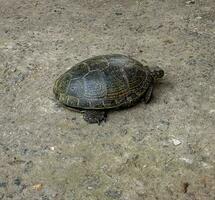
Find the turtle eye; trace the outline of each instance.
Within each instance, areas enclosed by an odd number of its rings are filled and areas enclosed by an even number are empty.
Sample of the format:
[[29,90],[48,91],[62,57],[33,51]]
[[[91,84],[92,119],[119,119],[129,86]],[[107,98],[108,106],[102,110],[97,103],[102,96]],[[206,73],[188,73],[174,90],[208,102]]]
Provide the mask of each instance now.
[[157,77],[160,78],[164,76],[164,71],[160,69],[157,73]]
[[70,89],[71,91],[75,91],[75,86],[71,86]]

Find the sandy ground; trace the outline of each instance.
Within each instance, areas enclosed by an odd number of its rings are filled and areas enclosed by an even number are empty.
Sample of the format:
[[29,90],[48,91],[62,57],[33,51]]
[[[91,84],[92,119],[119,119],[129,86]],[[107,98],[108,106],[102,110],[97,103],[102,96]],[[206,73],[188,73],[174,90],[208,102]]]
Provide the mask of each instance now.
[[[176,0],[16,0],[0,0],[0,160],[0,200],[155,200],[215,200],[215,55],[215,0],[198,0],[192,1]],[[97,55],[109,53],[122,53],[143,61],[157,64],[165,70],[165,76],[155,87],[153,100],[147,106],[143,102],[130,109],[109,113],[107,123],[100,125],[88,125],[83,119],[81,114],[67,110],[57,103],[52,92],[54,80],[62,73],[81,60]]]

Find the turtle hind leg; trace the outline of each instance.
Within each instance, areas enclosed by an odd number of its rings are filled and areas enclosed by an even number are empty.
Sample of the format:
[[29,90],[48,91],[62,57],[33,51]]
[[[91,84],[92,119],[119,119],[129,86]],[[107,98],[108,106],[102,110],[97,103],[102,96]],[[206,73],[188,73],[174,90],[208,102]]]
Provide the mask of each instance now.
[[143,98],[145,103],[149,103],[152,98],[153,88],[152,84],[151,87],[150,85],[146,92],[144,96],[144,98]]
[[104,110],[86,110],[84,113],[83,117],[86,122],[91,123],[96,123],[100,124],[102,121],[106,122],[107,114]]

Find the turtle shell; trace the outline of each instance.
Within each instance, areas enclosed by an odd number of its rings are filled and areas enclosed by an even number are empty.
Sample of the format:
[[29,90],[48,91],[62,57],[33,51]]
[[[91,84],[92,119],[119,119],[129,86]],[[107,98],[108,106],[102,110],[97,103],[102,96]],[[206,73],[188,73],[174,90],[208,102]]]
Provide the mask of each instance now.
[[148,67],[133,59],[124,55],[116,54],[110,55],[103,55],[90,58],[77,64],[60,76],[55,82],[53,91],[57,99],[64,104],[71,107],[83,109],[106,109],[115,108],[123,106],[127,107],[138,101],[144,94],[152,82],[152,77]]

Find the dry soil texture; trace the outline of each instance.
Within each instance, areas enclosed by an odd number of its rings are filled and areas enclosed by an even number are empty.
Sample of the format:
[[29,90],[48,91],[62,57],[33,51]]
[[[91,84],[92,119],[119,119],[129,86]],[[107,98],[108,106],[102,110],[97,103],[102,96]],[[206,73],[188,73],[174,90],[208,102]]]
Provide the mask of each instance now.
[[[215,0],[90,0],[0,0],[0,139],[0,200],[138,200],[215,200],[215,59]],[[107,123],[100,125],[88,125],[83,119],[81,114],[67,110],[57,103],[52,92],[54,80],[63,72],[81,60],[98,54],[121,53],[132,56],[140,61],[146,60],[152,64],[157,64],[165,70],[165,76],[155,87],[153,100],[147,105],[141,103],[130,109],[109,113]]]

